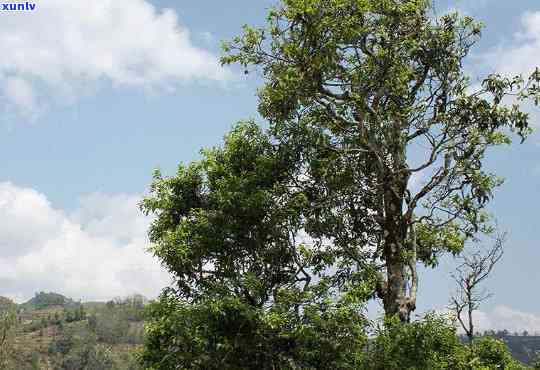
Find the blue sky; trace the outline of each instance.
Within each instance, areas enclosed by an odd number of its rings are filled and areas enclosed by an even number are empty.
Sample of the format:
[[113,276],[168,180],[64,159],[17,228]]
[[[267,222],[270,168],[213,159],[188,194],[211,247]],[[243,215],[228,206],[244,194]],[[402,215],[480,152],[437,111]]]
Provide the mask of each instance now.
[[[257,116],[255,92],[260,80],[218,67],[219,42],[238,34],[243,23],[264,25],[266,10],[274,2],[238,0],[228,3],[205,0],[130,0],[79,2],[48,0],[38,2],[33,14],[0,14],[0,54],[9,56],[0,65],[0,203],[0,247],[0,294],[22,300],[37,290],[55,290],[83,299],[105,299],[138,291],[150,295],[155,294],[169,279],[145,252],[146,240],[144,234],[149,220],[138,213],[135,205],[150,183],[152,170],[157,167],[170,175],[179,162],[187,162],[196,158],[201,147],[216,145],[235,121]],[[504,325],[518,329],[526,322],[540,330],[540,296],[533,293],[540,284],[538,236],[538,218],[540,179],[540,136],[536,133],[524,144],[493,153],[488,165],[508,180],[497,193],[492,208],[502,227],[509,232],[506,254],[487,286],[495,294],[478,315],[485,327]],[[468,68],[482,73],[513,70],[524,72],[540,59],[540,4],[535,0],[436,1],[436,10],[442,14],[448,9],[457,9],[483,20],[487,24],[482,41],[471,59]],[[453,286],[448,276],[453,261],[445,260],[437,271],[425,272],[421,277],[419,312],[431,307],[443,308]],[[103,262],[113,256],[118,262]]]

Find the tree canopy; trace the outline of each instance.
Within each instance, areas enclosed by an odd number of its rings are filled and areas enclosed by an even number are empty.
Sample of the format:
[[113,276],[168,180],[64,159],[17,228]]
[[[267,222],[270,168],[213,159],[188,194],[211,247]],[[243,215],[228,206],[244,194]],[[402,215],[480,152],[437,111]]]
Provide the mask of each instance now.
[[[363,304],[372,297],[381,299],[387,318],[408,322],[415,307],[419,283],[417,264],[435,268],[442,253],[459,254],[467,242],[493,230],[486,207],[502,180],[484,168],[489,148],[510,144],[513,133],[523,141],[529,133],[528,116],[520,106],[529,99],[538,104],[540,73],[537,69],[530,77],[487,74],[479,85],[467,75],[463,62],[481,35],[481,24],[455,13],[435,18],[427,0],[285,0],[269,12],[267,28],[244,27],[244,34],[224,44],[223,64],[240,64],[248,74],[252,69],[262,72],[265,83],[259,91],[259,113],[270,124],[267,131],[251,121],[238,123],[226,137],[222,146],[202,151],[202,159],[179,167],[175,176],[165,177],[157,170],[149,194],[140,205],[144,212],[156,216],[149,232],[153,252],[176,278],[176,283],[153,308],[144,359],[158,368],[165,368],[164,352],[183,364],[195,361],[203,368],[224,355],[231,366],[260,368],[261,364],[293,368],[309,367],[298,353],[317,353],[315,364],[325,352],[332,367],[350,368],[363,350]],[[257,354],[271,342],[277,359],[238,364],[246,347]],[[344,333],[331,350],[323,351],[323,334],[307,339],[317,325],[334,329],[334,333]],[[182,311],[180,327],[169,319]],[[412,177],[421,177],[419,188],[411,186]],[[344,311],[353,323],[342,321]]]
[[[293,175],[308,198],[305,231],[312,237],[329,241],[329,248],[336,248],[350,256],[340,256],[341,263],[348,259],[350,268],[357,271],[366,263],[380,271],[377,292],[388,315],[398,314],[405,322],[415,307],[418,284],[417,263],[434,267],[440,254],[446,252],[459,253],[466,242],[479,232],[492,232],[485,209],[494,188],[502,183],[501,179],[485,170],[484,162],[488,148],[511,143],[511,131],[523,139],[529,134],[528,115],[521,110],[521,102],[529,100],[538,103],[540,71],[536,70],[528,78],[518,75],[510,77],[494,74],[482,77],[480,85],[465,72],[464,61],[481,35],[481,25],[469,17],[451,13],[438,18],[432,15],[429,0],[391,0],[379,1],[357,0],[287,0],[269,13],[267,27],[261,29],[245,26],[243,35],[226,44],[223,64],[240,63],[247,71],[253,67],[263,73],[265,84],[259,91],[259,113],[270,122],[270,130],[280,141],[299,140],[309,147],[300,156],[299,172]],[[410,186],[413,175],[423,179],[419,190]]]

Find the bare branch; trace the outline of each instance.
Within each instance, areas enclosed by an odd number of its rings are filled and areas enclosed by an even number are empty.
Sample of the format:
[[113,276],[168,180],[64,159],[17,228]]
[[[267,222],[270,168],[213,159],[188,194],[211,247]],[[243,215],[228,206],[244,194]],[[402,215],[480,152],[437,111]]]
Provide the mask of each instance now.
[[[472,342],[474,335],[473,311],[477,309],[481,303],[492,296],[485,291],[478,291],[480,283],[488,277],[497,263],[503,256],[503,248],[506,237],[506,234],[500,234],[496,236],[494,245],[488,251],[477,251],[461,256],[461,263],[456,270],[451,276],[457,282],[457,291],[450,299],[449,309],[455,312],[456,317],[467,336],[470,342]],[[465,308],[467,311],[467,321],[466,323],[463,316]]]

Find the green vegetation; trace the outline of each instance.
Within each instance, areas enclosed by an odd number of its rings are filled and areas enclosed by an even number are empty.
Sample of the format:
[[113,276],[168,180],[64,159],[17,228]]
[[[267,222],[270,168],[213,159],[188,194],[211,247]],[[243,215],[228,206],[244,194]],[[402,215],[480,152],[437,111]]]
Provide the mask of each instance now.
[[526,369],[526,366],[513,359],[511,354],[503,341],[487,336],[474,339],[471,345],[466,345],[457,338],[455,326],[450,324],[448,320],[443,317],[428,314],[424,319],[407,324],[394,320],[387,321],[377,332],[377,336],[370,345],[366,355],[366,362],[363,368],[376,370],[393,369],[453,369],[457,370],[482,369],[506,369],[511,370]]
[[[442,254],[460,255],[466,245],[494,232],[493,218],[485,211],[502,179],[487,171],[484,164],[490,149],[511,144],[513,134],[523,141],[530,132],[528,115],[522,111],[522,104],[540,102],[540,69],[529,76],[478,75],[480,83],[468,76],[462,66],[481,34],[481,24],[455,13],[435,17],[427,0],[284,0],[269,12],[267,28],[244,27],[244,34],[224,44],[223,64],[239,64],[248,75],[252,69],[261,73],[265,83],[259,91],[259,112],[270,125],[265,131],[253,121],[240,122],[225,136],[224,145],[201,151],[201,160],[179,166],[176,175],[167,178],[156,170],[149,194],[141,203],[142,212],[156,217],[148,230],[153,252],[176,278],[174,288],[165,289],[159,300],[149,306],[144,347],[140,359],[145,368],[156,369],[519,369],[524,367],[512,358],[504,342],[490,337],[472,338],[469,346],[460,341],[452,322],[432,315],[411,323],[419,287],[417,265],[436,268]],[[372,333],[363,309],[370,299],[379,299],[385,311],[384,323]],[[458,301],[458,311],[477,305],[477,300]],[[411,178],[422,175],[423,180],[418,189],[411,187]]]
[[207,300],[195,305],[181,303],[173,296],[164,294],[160,302],[150,306],[149,314],[152,320],[147,328],[147,338],[142,360],[151,369],[171,369],[177,367],[188,369],[262,369],[307,368],[359,368],[361,357],[361,351],[367,340],[363,328],[365,321],[355,310],[342,305],[329,302],[319,302],[325,306],[323,314],[317,303],[305,304],[300,312],[291,307],[292,302],[282,298],[273,310],[268,311],[258,308],[234,298],[214,299]]
[[[259,93],[259,113],[271,123],[266,139],[278,153],[289,152],[288,162],[274,181],[274,189],[286,189],[285,194],[274,194],[276,201],[286,196],[296,196],[295,211],[301,221],[296,230],[286,230],[293,235],[300,227],[316,243],[312,253],[325,253],[324,263],[307,263],[306,267],[332,269],[340,279],[333,287],[341,288],[343,280],[353,281],[357,272],[373,273],[375,281],[374,292],[383,305],[387,316],[399,314],[401,321],[408,321],[416,303],[418,263],[433,268],[443,253],[457,254],[479,233],[491,233],[492,225],[485,209],[502,180],[485,169],[484,162],[490,148],[511,144],[510,130],[523,139],[529,134],[528,115],[521,110],[521,103],[530,100],[538,103],[540,72],[509,78],[497,75],[479,76],[480,86],[468,76],[462,65],[481,35],[481,25],[470,18],[453,13],[438,17],[432,15],[429,0],[288,0],[269,12],[267,28],[245,27],[243,35],[226,44],[223,63],[240,65],[248,71],[253,68],[263,74],[265,82]],[[224,175],[237,175],[234,171],[248,165],[253,176],[262,175],[265,168],[248,156],[225,169]],[[424,177],[419,190],[411,189],[410,178],[420,174]],[[516,104],[507,106],[505,102],[507,96],[516,96]],[[240,192],[244,190],[231,186],[226,190]],[[208,188],[209,197],[219,191]],[[226,142],[224,152],[234,147]]]
[[[150,304],[140,295],[107,302],[89,302],[72,306],[73,301],[65,306],[54,305],[44,309],[28,311],[29,303],[18,305],[5,298],[0,298],[4,304],[0,310],[0,337],[5,339],[0,344],[0,369],[136,370],[145,368],[138,361],[159,363],[158,369],[191,368],[211,369],[290,368],[317,369],[329,368],[379,370],[389,369],[495,369],[494,364],[505,364],[505,369],[526,369],[510,357],[510,353],[524,363],[533,364],[536,352],[540,350],[540,338],[526,333],[511,335],[508,331],[488,332],[477,336],[472,347],[466,346],[456,334],[455,326],[442,316],[431,315],[407,325],[394,320],[374,326],[354,310],[350,311],[329,302],[324,306],[306,306],[306,311],[293,315],[285,306],[270,312],[258,311],[238,300],[207,301],[199,306],[182,304],[171,295],[166,306],[163,301]],[[154,324],[148,326],[147,339],[153,338],[155,342],[147,341],[147,349],[138,356],[143,338],[143,318],[146,312]],[[173,343],[178,354],[175,358],[166,355],[172,350],[168,343]],[[162,326],[156,325],[159,316]]]
[[[483,333],[483,337],[489,336],[503,341],[508,347],[514,358],[515,358],[523,363],[534,365],[532,364],[536,363],[540,364],[538,361],[540,353],[540,336],[534,335],[529,335],[527,332],[523,333],[516,333],[510,334],[507,330],[495,332],[493,331]],[[538,366],[534,368],[540,368],[540,366]]]
[[0,368],[9,368],[12,364],[12,360],[11,355],[15,348],[14,344],[15,340],[15,332],[17,324],[17,318],[16,314],[11,305],[7,305],[4,309],[0,310]]
[[142,319],[146,301],[143,296],[134,296],[105,303],[79,303],[58,294],[41,292],[27,302],[19,305],[0,297],[0,369],[55,369],[78,370],[131,370],[140,369],[135,356],[143,337],[143,323]]
[[[152,252],[175,278],[175,285],[164,290],[157,301],[147,305],[143,296],[86,305],[58,294],[41,292],[21,306],[0,299],[0,366],[9,369],[222,369],[515,370],[530,368],[514,357],[540,367],[534,356],[538,341],[497,335],[475,335],[472,314],[487,297],[478,289],[502,255],[502,240],[486,253],[463,254],[464,247],[494,234],[494,219],[486,210],[501,179],[486,169],[485,163],[491,149],[511,144],[514,137],[525,140],[531,131],[528,116],[521,108],[526,103],[540,104],[540,69],[527,76],[468,76],[463,66],[480,37],[482,26],[472,18],[455,13],[435,17],[428,0],[284,0],[268,13],[266,28],[244,27],[244,34],[224,44],[223,65],[237,64],[248,74],[253,70],[261,73],[265,82],[259,92],[259,112],[269,125],[265,130],[253,121],[238,122],[225,137],[223,145],[201,151],[201,159],[181,166],[171,178],[156,171],[147,197],[139,204],[144,214],[154,216],[149,232]],[[459,289],[452,299],[455,320],[432,313],[411,321],[420,287],[417,266],[435,268],[443,254],[463,257],[455,277]],[[385,316],[374,324],[364,314],[368,301],[379,300]],[[468,341],[456,333],[457,321],[465,331]],[[411,185],[412,177],[423,177],[417,187]]]

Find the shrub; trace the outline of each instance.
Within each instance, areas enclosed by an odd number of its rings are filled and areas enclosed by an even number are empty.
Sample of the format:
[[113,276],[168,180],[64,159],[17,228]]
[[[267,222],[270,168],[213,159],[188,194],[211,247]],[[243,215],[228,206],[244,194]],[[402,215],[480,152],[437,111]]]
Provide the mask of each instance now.
[[456,329],[446,317],[433,314],[429,314],[423,319],[409,323],[402,323],[396,320],[388,320],[377,329],[377,335],[368,346],[365,362],[362,368],[368,370],[484,370],[501,369],[512,370],[527,369],[524,365],[513,359],[505,343],[500,340],[489,337],[477,338],[470,346],[462,343],[456,333]]
[[159,302],[151,304],[148,311],[150,320],[146,328],[145,347],[140,358],[145,367],[151,369],[169,369],[177,367],[188,369],[306,369],[314,368],[327,369],[350,369],[359,368],[367,338],[364,331],[365,321],[355,308],[327,302],[319,305],[305,305],[302,309],[297,311],[287,304],[275,304],[271,311],[253,307],[237,298],[228,297],[209,300],[190,305],[170,296],[163,295]]

